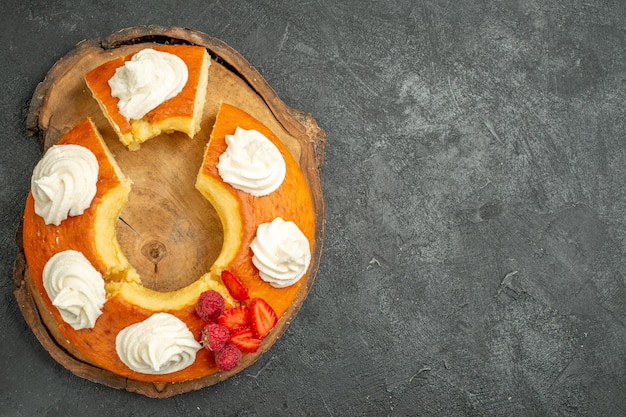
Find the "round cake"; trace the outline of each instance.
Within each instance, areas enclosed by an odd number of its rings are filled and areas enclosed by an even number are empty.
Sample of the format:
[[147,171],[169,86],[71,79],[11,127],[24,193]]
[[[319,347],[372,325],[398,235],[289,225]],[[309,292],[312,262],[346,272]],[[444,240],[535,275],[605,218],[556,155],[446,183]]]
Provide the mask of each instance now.
[[[147,45],[143,47],[133,44],[131,53],[121,55],[84,71],[84,82],[94,101],[84,118],[70,126],[46,152],[34,170],[24,212],[22,238],[25,262],[24,283],[48,332],[60,348],[91,369],[102,370],[108,377],[141,384],[152,384],[158,392],[166,391],[164,384],[183,386],[164,396],[216,383],[248,366],[281,335],[306,295],[319,260],[319,215],[310,185],[292,144],[278,136],[273,129],[236,104],[227,103],[209,76],[210,50],[198,45]],[[141,163],[143,148],[138,145],[151,138],[157,148],[164,142],[183,143],[175,132],[184,132],[187,141],[206,143],[200,160],[195,159],[195,190],[211,206],[219,219],[221,247],[201,274],[182,277],[178,286],[164,288],[144,280],[144,267],[137,268],[119,240],[121,214],[133,198],[135,179],[116,162],[121,159],[133,174],[132,162],[135,155]],[[169,61],[182,61],[188,73],[181,77],[179,68],[160,70],[175,73],[172,91],[164,93],[151,86],[119,85],[145,79],[146,64],[141,60],[153,60],[146,67],[170,66]],[[127,111],[138,93],[148,97],[149,106],[133,114]],[[155,75],[159,88],[170,82],[160,75]],[[201,218],[212,213],[194,211],[191,216]],[[114,132],[122,147],[116,146],[109,132]],[[142,388],[133,390],[156,397]],[[152,102],[157,93],[165,97]]]

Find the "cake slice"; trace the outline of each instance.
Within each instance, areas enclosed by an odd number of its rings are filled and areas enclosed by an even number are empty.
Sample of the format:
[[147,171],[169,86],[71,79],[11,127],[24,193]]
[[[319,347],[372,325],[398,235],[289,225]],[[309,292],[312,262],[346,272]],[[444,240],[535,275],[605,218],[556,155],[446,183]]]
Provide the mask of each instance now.
[[[188,45],[156,45],[129,55],[116,58],[101,65],[87,73],[84,78],[89,89],[123,144],[131,150],[137,150],[142,143],[162,133],[170,133],[174,131],[180,131],[192,138],[199,130],[204,106],[208,81],[209,55],[204,47]],[[175,56],[181,60],[167,60],[167,62],[183,62],[186,70],[186,80],[180,91],[173,91],[174,95],[159,104],[154,100],[167,86],[170,78],[180,76],[178,66],[173,69],[159,61],[149,60],[157,54],[151,54],[143,59],[138,59],[139,55],[149,55],[145,52],[157,52]],[[144,114],[127,111],[141,94],[155,105]],[[126,97],[121,97],[119,91],[125,88]],[[130,106],[125,106],[127,101],[131,101]],[[174,83],[182,81],[178,78]]]

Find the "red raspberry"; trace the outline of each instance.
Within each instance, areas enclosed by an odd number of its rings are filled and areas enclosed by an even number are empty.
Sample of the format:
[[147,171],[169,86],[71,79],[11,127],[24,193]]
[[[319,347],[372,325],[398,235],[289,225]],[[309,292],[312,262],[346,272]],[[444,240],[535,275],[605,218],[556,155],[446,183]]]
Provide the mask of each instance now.
[[233,345],[228,342],[220,351],[215,353],[215,360],[217,365],[221,370],[226,371],[230,370],[234,368],[240,364],[242,355],[240,350]]
[[211,351],[217,352],[221,350],[229,339],[230,338],[230,334],[229,330],[225,327],[215,323],[210,323],[205,325],[202,331],[202,345],[206,348]]
[[215,321],[222,313],[224,309],[224,300],[221,294],[214,290],[209,290],[201,293],[195,307],[197,314],[205,321]]

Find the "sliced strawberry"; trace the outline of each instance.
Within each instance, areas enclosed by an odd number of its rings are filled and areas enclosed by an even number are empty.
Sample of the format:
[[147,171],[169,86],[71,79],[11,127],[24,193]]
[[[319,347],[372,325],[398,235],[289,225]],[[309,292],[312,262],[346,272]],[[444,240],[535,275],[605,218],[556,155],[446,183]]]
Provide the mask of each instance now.
[[232,333],[242,328],[249,328],[250,325],[249,320],[249,311],[248,307],[244,306],[239,306],[224,310],[222,314],[218,318],[218,323],[223,326],[229,329],[230,332]]
[[257,351],[262,340],[256,337],[255,333],[251,328],[240,330],[240,331],[231,335],[229,342],[243,352],[255,352]]
[[266,301],[261,298],[255,298],[251,303],[249,307],[249,315],[252,328],[259,339],[263,339],[274,327],[278,320],[276,313],[270,305]]
[[249,298],[248,293],[246,288],[237,276],[233,273],[224,269],[221,274],[221,278],[223,283],[226,287],[233,298],[238,301],[243,301]]

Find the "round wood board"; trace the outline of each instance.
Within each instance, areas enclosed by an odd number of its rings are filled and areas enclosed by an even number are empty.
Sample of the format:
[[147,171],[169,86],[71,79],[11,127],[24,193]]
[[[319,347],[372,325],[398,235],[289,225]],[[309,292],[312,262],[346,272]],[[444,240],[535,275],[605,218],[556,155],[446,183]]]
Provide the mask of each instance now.
[[[222,226],[215,210],[194,188],[195,180],[219,105],[223,101],[241,108],[268,126],[284,143],[299,163],[311,190],[316,218],[315,244],[310,270],[292,305],[266,339],[257,353],[245,355],[241,366],[232,371],[219,373],[200,379],[176,383],[149,383],[127,379],[81,361],[62,348],[45,326],[28,283],[29,272],[24,258],[21,229],[17,233],[18,252],[14,267],[15,295],[25,320],[42,345],[54,359],[77,376],[118,389],[123,389],[151,397],[162,398],[210,386],[229,377],[251,365],[282,335],[301,307],[314,281],[319,265],[325,232],[324,207],[320,176],[326,137],[311,115],[285,105],[263,78],[241,55],[223,42],[200,32],[176,27],[142,26],[124,29],[105,38],[83,41],[53,66],[34,92],[27,120],[28,134],[38,136],[43,151],[57,142],[64,133],[88,116],[94,121],[125,175],[134,182],[129,201],[116,224],[118,240],[126,256],[141,275],[144,286],[161,291],[169,291],[186,286],[209,269],[221,249],[223,235]],[[211,57],[207,95],[201,131],[192,139],[176,133],[152,139],[144,143],[139,151],[130,152],[121,144],[85,85],[82,75],[112,58],[134,52],[152,44],[192,44],[206,47]]]

